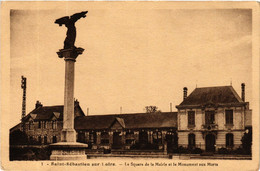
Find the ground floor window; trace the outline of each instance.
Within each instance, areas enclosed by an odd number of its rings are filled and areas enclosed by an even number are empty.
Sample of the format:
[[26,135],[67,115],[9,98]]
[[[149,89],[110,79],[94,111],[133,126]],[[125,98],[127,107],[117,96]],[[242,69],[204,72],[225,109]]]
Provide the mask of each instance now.
[[40,135],[38,138],[38,143],[41,144],[42,143],[42,139]]
[[233,134],[229,133],[227,134],[226,135],[226,147],[232,148],[234,145],[234,139]]
[[191,148],[195,148],[195,134],[192,133],[188,135],[188,147]]
[[83,143],[85,143],[85,132],[79,132],[77,135],[77,139],[78,137],[77,141]]
[[128,132],[126,132],[126,144],[133,144],[134,142],[134,138],[135,140],[134,136],[134,132],[132,131]]
[[89,135],[89,142],[92,144],[96,144],[96,138],[97,140],[96,132],[90,132]]
[[147,144],[148,142],[148,136],[147,131],[143,130],[139,132],[139,140],[140,144]]
[[47,136],[44,136],[44,144],[47,144]]
[[101,135],[101,144],[109,144],[109,133],[107,132],[102,132]]
[[52,140],[53,138],[53,143],[56,143],[57,142],[57,138],[58,137],[54,136],[53,136]]
[[29,138],[29,143],[32,144],[33,142],[33,137],[31,135]]
[[162,133],[160,132],[153,132],[153,143],[156,144],[161,144],[162,142]]

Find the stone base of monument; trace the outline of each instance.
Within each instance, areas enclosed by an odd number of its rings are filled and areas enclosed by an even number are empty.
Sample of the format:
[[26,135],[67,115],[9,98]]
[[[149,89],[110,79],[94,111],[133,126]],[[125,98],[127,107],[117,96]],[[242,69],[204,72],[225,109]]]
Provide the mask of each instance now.
[[85,153],[85,149],[89,146],[86,144],[75,142],[59,142],[57,143],[51,144],[50,146],[52,153],[50,157],[50,160],[85,160],[87,159],[87,155]]

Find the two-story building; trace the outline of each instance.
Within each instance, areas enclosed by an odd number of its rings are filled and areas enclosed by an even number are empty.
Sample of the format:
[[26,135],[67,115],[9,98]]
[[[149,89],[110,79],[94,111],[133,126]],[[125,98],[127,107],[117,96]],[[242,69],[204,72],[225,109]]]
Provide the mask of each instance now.
[[178,110],[178,142],[180,146],[191,148],[200,148],[207,151],[214,151],[220,148],[230,148],[234,149],[241,146],[241,140],[247,127],[250,126],[251,114],[251,110],[249,110],[249,103],[245,101],[245,84],[242,84],[242,94],[240,98],[232,86],[209,87],[197,88],[187,97],[187,88],[184,86],[184,97],[183,102],[176,106]]
[[[29,144],[48,144],[58,142],[61,140],[61,131],[63,127],[63,110],[64,106],[63,105],[53,106],[43,106],[38,100],[35,105],[35,109],[33,110],[23,118],[21,123],[10,129],[10,133],[18,129],[24,132],[28,137]],[[75,101],[74,109],[74,113],[75,117],[80,116],[85,116],[85,115],[80,106],[78,101]]]

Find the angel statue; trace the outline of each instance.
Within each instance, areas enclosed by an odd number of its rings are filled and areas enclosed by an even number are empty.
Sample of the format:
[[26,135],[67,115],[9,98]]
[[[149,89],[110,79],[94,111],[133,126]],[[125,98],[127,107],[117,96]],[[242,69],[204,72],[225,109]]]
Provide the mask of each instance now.
[[73,14],[71,17],[67,16],[60,18],[55,21],[56,24],[60,24],[58,25],[61,26],[64,24],[67,28],[67,34],[66,32],[67,37],[65,38],[64,45],[64,49],[75,48],[76,48],[74,44],[76,39],[76,31],[75,22],[81,18],[85,18],[88,11],[84,11],[82,12]]

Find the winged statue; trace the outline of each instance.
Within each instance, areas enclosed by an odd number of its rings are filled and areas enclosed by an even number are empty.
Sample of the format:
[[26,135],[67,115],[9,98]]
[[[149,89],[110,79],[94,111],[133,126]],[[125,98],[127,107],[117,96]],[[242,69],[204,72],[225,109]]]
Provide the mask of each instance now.
[[84,12],[76,13],[70,16],[66,16],[58,19],[54,22],[57,24],[59,24],[59,26],[62,26],[63,24],[67,27],[67,31],[66,35],[67,35],[64,42],[64,49],[75,48],[75,44],[76,36],[76,30],[75,23],[81,18],[85,18],[88,11],[82,11]]

